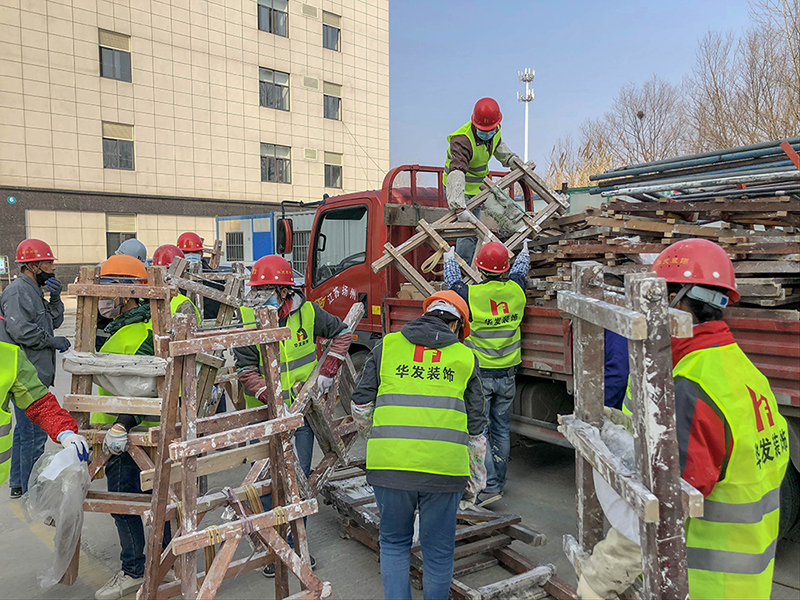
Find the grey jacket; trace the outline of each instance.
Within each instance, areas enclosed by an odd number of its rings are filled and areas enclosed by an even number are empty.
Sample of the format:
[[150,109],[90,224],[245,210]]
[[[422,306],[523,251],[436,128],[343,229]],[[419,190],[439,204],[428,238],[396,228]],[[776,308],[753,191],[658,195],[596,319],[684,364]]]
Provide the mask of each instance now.
[[53,348],[54,330],[63,324],[64,317],[64,303],[59,299],[55,302],[46,301],[41,290],[28,276],[20,274],[0,295],[0,336],[0,341],[16,345],[23,349],[26,355],[35,367],[42,383],[49,388],[54,383],[56,364],[55,349]]
[[[371,485],[403,490],[432,493],[446,493],[462,491],[466,488],[468,477],[461,477],[405,471],[397,471],[369,470],[368,481]],[[409,342],[432,348],[440,348],[459,343],[457,337],[440,318],[430,315],[424,315],[404,325],[401,331],[403,335]],[[482,435],[488,422],[484,412],[485,400],[476,356],[474,370],[464,393],[464,400],[466,407],[468,432],[471,436]],[[356,404],[366,404],[376,400],[380,381],[380,364],[382,353],[382,343],[378,343],[370,353],[365,363],[356,388],[351,396],[351,401]]]

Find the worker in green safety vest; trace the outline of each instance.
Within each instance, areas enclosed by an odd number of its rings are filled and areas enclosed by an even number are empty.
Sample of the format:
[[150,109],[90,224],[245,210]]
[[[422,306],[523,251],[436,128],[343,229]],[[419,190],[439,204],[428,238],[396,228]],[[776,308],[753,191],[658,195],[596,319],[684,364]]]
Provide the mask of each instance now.
[[[510,430],[511,408],[516,392],[516,368],[521,362],[521,324],[526,303],[525,291],[530,261],[527,240],[511,267],[507,248],[499,242],[490,242],[482,246],[474,262],[485,281],[471,285],[464,284],[452,247],[444,256],[444,281],[448,288],[455,291],[468,302],[471,315],[471,333],[464,344],[473,350],[478,360],[486,403],[486,412],[488,420],[487,481],[486,488],[478,496],[478,506],[485,506],[500,499],[506,483],[506,470],[510,448]],[[501,277],[508,272],[507,280]]]
[[[199,311],[192,301],[186,296],[178,291],[172,298],[170,304],[171,314],[181,314],[194,315],[199,326],[203,322]],[[169,267],[175,258],[185,258],[185,254],[178,246],[171,244],[164,244],[156,249],[153,255],[153,266]]]
[[[136,426],[154,427],[159,424],[158,418],[127,414],[114,414],[92,412],[90,419],[93,424],[110,424],[103,441],[103,451],[110,456],[104,468],[108,492],[142,493],[140,482],[140,468],[127,451],[129,447],[128,432]],[[96,600],[116,600],[139,588],[143,580],[145,561],[145,537],[141,516],[132,514],[112,514],[119,536],[121,551],[121,569],[110,578],[108,582],[95,593]],[[153,334],[149,301],[142,302],[134,298],[128,298],[122,303],[120,313],[105,329],[110,336],[99,351],[105,353],[148,356],[154,356]],[[136,259],[125,255],[114,255],[104,262],[100,271],[100,283],[147,283],[147,272],[143,264]],[[171,531],[167,522],[163,544],[165,549],[169,543]],[[175,303],[174,297],[171,306],[173,314],[182,303]],[[99,386],[99,395],[114,395]],[[191,306],[190,314],[198,316]],[[170,571],[169,579],[174,577]]]
[[[242,320],[246,327],[255,327],[254,308],[266,306],[278,309],[279,326],[291,328],[290,338],[280,342],[280,371],[282,396],[287,406],[291,405],[299,388],[309,377],[317,365],[316,338],[331,339],[330,350],[317,378],[317,385],[322,394],[328,391],[348,351],[352,338],[352,332],[339,318],[327,312],[316,303],[308,302],[303,294],[295,285],[291,265],[282,257],[275,255],[260,257],[254,264],[248,284],[251,289],[241,310]],[[240,380],[244,386],[247,408],[259,406],[268,401],[267,382],[263,376],[263,360],[257,347],[251,346],[233,349]],[[314,440],[313,433],[307,422],[294,433],[295,446],[300,466],[306,476],[310,474]],[[269,564],[261,571],[266,577],[275,577],[274,564]],[[271,495],[264,495],[261,502],[267,510],[271,509]],[[316,564],[312,556],[312,567]]]
[[10,470],[12,446],[12,419],[9,403],[13,401],[14,405],[25,413],[28,418],[48,434],[52,440],[59,443],[66,448],[74,446],[81,460],[88,461],[88,445],[86,439],[78,433],[77,423],[67,410],[62,408],[55,397],[40,380],[36,369],[20,347],[0,341],[0,485],[4,484],[8,478]]
[[422,316],[406,324],[401,331],[388,334],[369,354],[356,388],[351,396],[351,413],[362,431],[369,432],[366,457],[367,481],[373,487],[380,514],[380,560],[385,599],[411,600],[409,564],[415,517],[418,508],[420,541],[423,549],[423,585],[425,599],[448,598],[453,572],[457,510],[471,478],[484,478],[485,428],[484,400],[477,358],[462,342],[470,333],[469,310],[465,301],[455,291],[438,291],[424,301]]
[[[685,527],[690,597],[694,600],[713,599],[769,599],[772,587],[772,578],[779,523],[780,486],[789,460],[788,429],[765,376],[759,371],[736,344],[727,325],[722,320],[724,307],[738,300],[733,265],[723,249],[707,239],[689,239],[670,246],[656,258],[652,271],[667,280],[670,306],[691,314],[694,322],[692,339],[672,338],[672,351],[677,434],[682,478],[705,495],[703,517],[687,518]],[[624,591],[641,572],[641,555],[638,543],[612,528],[607,538],[596,546],[590,559],[583,561],[578,593],[584,599],[608,598]],[[597,491],[604,509],[613,501]]]
[[[491,98],[482,98],[475,103],[471,119],[447,137],[448,147],[443,176],[443,182],[449,207],[455,209],[460,222],[475,222],[480,216],[480,208],[476,209],[472,212],[466,209],[466,201],[479,193],[481,184],[489,172],[489,161],[494,155],[506,169],[521,159],[501,140],[500,129],[502,114],[496,101]],[[476,237],[467,237],[458,239],[456,251],[468,263],[472,261],[476,245]]]

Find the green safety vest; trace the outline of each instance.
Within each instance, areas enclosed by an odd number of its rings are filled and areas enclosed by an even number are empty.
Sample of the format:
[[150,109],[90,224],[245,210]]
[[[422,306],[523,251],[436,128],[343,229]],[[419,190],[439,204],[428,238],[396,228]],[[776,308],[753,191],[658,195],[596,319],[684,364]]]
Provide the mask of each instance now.
[[520,327],[526,303],[526,295],[519,285],[512,281],[489,281],[482,284],[468,286],[469,305],[472,317],[470,336],[463,342],[476,354],[481,368],[507,368],[521,364],[521,334]]
[[[459,135],[466,135],[472,145],[472,157],[465,178],[465,194],[472,197],[480,192],[480,186],[485,178],[489,173],[489,161],[501,139],[499,126],[490,143],[491,149],[488,144],[484,143],[479,144],[475,137],[471,121],[446,137],[449,145],[452,138]],[[446,186],[452,156],[449,146],[448,148],[443,177],[443,185]]]
[[413,344],[399,332],[387,334],[383,339],[379,384],[373,421],[373,429],[367,445],[367,469],[409,471],[460,477],[469,477],[468,432],[464,393],[474,370],[475,358],[471,351],[459,343],[436,349]]
[[[305,301],[299,310],[293,312],[287,317],[286,324],[291,330],[291,337],[287,340],[280,342],[280,368],[282,396],[288,407],[295,398],[291,387],[298,382],[305,382],[313,371],[317,363],[316,345],[314,336],[315,312],[312,303]],[[255,321],[254,308],[241,306],[241,310],[243,323]],[[252,396],[245,394],[246,406],[250,408],[264,405],[261,401]],[[263,369],[263,359],[257,346],[259,354],[259,362]],[[247,327],[256,327],[253,323]]]
[[196,315],[198,325],[200,325],[202,320],[200,313],[198,309],[194,304],[188,297],[180,293],[171,299],[170,304],[170,310],[172,315],[176,314],[179,307],[185,302],[189,302],[194,310]]
[[17,369],[18,348],[10,344],[0,342],[0,381],[0,428],[0,485],[4,484],[8,478],[10,470],[10,463],[12,451],[12,420],[10,406],[8,412],[4,409],[3,405],[16,379]]
[[[152,321],[133,323],[121,328],[111,336],[101,348],[99,352],[129,355],[135,355],[141,345],[147,338],[149,333],[152,329]],[[112,424],[116,422],[116,415],[99,412],[92,412],[90,418],[90,423]],[[146,420],[139,424],[143,426],[159,426],[159,420],[151,421]],[[108,396],[113,395],[98,385],[98,394]]]
[[[724,476],[705,499],[703,517],[688,518],[685,525],[690,596],[693,600],[714,599],[770,599],[775,552],[779,525],[780,487],[789,459],[787,423],[780,413],[767,379],[753,364],[736,344],[693,351],[683,357],[673,369],[673,376],[686,378],[702,386],[731,428],[733,448]],[[630,415],[630,387],[622,410]]]

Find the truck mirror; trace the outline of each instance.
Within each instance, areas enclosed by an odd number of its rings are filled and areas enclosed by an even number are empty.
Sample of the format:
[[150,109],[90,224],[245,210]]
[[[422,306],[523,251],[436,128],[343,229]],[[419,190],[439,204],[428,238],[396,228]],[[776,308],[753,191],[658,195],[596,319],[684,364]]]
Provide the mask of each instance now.
[[317,251],[320,252],[324,252],[326,248],[326,243],[327,237],[324,233],[320,233],[318,234],[317,245]]
[[291,219],[285,218],[277,219],[276,230],[276,253],[284,255],[292,252],[293,244],[293,223]]

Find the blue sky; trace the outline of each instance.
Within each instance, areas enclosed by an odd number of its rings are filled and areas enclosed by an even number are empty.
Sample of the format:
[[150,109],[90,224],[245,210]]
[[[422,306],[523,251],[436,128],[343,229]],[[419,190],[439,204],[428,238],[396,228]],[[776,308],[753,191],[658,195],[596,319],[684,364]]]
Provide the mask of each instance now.
[[544,174],[550,150],[558,138],[577,129],[584,119],[603,115],[623,84],[642,81],[655,74],[677,84],[694,66],[697,41],[709,30],[741,32],[750,26],[747,0],[664,0],[660,2],[625,0],[583,2],[568,0],[546,2],[497,0],[390,0],[390,108],[391,164],[443,164],[447,135],[468,120],[475,100],[490,95],[498,101],[504,114],[503,138],[516,153],[523,155],[524,105],[516,100],[516,91],[525,92],[516,72],[527,67],[537,71],[533,86],[535,97],[530,107],[529,158],[537,163],[537,171]]

